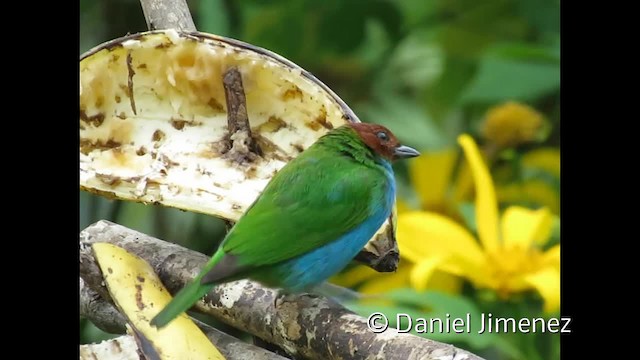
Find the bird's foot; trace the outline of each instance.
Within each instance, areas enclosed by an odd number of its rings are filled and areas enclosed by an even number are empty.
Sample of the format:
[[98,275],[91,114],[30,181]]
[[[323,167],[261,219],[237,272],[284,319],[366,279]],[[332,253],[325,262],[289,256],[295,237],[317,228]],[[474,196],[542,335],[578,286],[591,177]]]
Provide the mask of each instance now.
[[314,293],[309,292],[299,293],[290,292],[283,289],[278,289],[275,297],[274,298],[274,307],[280,307],[283,303],[288,302],[298,302],[301,297],[316,298],[320,298],[324,296]]
[[277,308],[283,303],[286,302],[290,302],[294,301],[298,294],[292,293],[283,289],[278,289],[274,298],[274,307]]

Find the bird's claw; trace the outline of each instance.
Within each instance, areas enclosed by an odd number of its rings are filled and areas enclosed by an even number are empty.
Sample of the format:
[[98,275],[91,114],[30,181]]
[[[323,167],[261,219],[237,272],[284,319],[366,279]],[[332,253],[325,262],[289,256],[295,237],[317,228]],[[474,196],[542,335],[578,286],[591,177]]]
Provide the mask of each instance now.
[[277,308],[283,303],[288,302],[294,302],[298,301],[301,297],[318,298],[324,297],[318,294],[312,293],[296,293],[288,292],[282,289],[279,289],[276,294],[274,298],[274,307]]

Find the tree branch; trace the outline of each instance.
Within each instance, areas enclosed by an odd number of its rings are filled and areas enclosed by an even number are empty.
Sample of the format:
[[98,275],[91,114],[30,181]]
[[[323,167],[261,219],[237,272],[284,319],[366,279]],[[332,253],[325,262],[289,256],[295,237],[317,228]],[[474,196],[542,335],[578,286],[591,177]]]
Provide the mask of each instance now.
[[240,71],[237,68],[233,67],[223,73],[222,83],[224,88],[227,107],[228,134],[227,138],[229,142],[227,146],[229,150],[224,156],[238,163],[250,162],[256,159],[258,155],[261,155],[261,151],[257,143],[252,137],[249,119],[247,109],[246,98]]
[[79,356],[80,354],[79,360],[110,360],[133,359],[138,359],[140,358],[137,345],[135,339],[130,335],[124,335],[113,339],[94,344],[88,344],[80,345]]
[[189,32],[197,31],[189,10],[186,0],[140,0],[147,26],[149,30],[164,29],[168,29],[172,28]]
[[[366,320],[329,299],[304,294],[277,298],[276,291],[247,280],[240,280],[215,287],[206,297],[195,306],[197,310],[211,315],[221,321],[281,347],[294,356],[316,359],[347,358],[358,359],[432,359],[481,360],[477,356],[449,345],[407,334],[399,333],[393,328],[376,335],[368,328]],[[88,286],[100,293],[103,287],[101,274],[92,255],[91,244],[97,242],[107,242],[117,245],[146,260],[156,271],[167,288],[174,293],[195,276],[208,259],[204,255],[106,221],[100,221],[81,231],[80,274]]]
[[100,329],[108,333],[115,334],[123,334],[126,330],[125,325],[126,321],[123,315],[119,313],[113,305],[106,301],[95,291],[86,285],[85,281],[80,277],[80,316],[87,318]]

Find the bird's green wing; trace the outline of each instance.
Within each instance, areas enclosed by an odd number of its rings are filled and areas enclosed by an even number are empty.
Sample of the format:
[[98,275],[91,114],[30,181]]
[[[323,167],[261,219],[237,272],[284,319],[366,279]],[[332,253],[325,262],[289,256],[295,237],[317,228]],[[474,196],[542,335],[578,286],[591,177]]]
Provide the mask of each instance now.
[[326,154],[324,149],[311,147],[277,173],[261,195],[230,232],[223,245],[224,252],[235,256],[239,265],[252,267],[277,263],[303,254],[335,240],[360,224],[375,211],[376,206],[383,206],[385,193],[389,185],[383,169],[376,166],[372,167],[363,165],[347,155],[341,154]]

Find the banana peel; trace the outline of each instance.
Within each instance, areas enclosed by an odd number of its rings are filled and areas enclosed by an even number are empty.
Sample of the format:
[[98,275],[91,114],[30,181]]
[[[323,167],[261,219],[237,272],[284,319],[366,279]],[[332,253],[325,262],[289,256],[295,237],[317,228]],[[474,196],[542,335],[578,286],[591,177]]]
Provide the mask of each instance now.
[[172,298],[148,263],[117,246],[106,243],[96,243],[92,245],[94,254],[103,274],[105,283],[114,302],[121,312],[125,315],[129,322],[129,331],[136,340],[139,349],[150,359],[173,360],[181,359],[202,360],[224,360],[223,356],[204,334],[186,314],[181,315],[165,327],[159,330],[148,323]]
[[[332,128],[351,122],[360,122],[355,113],[330,89],[311,74],[290,61],[270,51],[236,40],[199,32],[185,32],[169,29],[135,34],[116,39],[100,45],[80,57],[80,188],[109,198],[155,204],[216,216],[235,222],[255,200],[275,173]],[[228,142],[233,139],[235,146],[239,132],[231,134],[227,120],[228,112],[223,77],[231,69],[237,69],[241,74],[252,141],[262,150],[248,160],[228,156]],[[387,220],[362,252],[360,259],[379,271],[393,271],[397,268],[398,252],[392,221]]]

